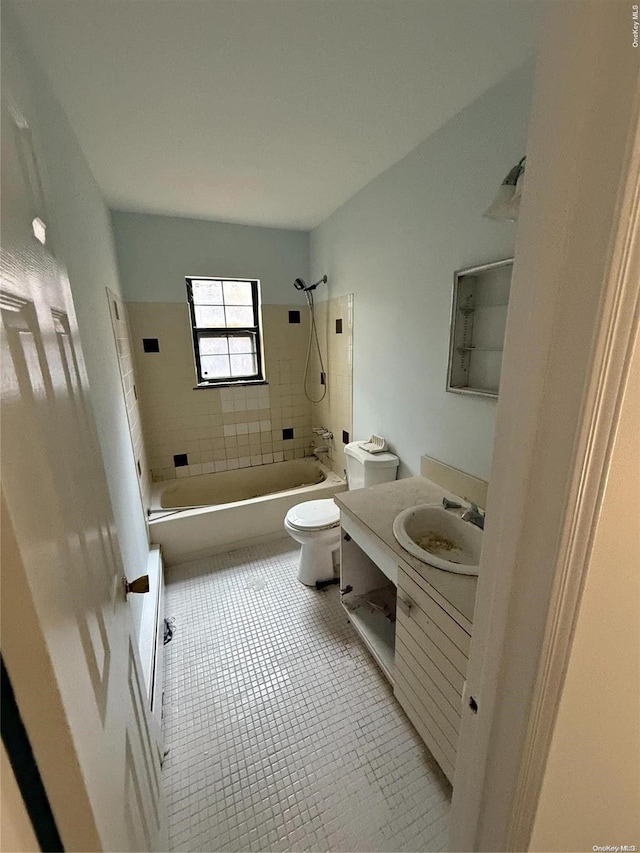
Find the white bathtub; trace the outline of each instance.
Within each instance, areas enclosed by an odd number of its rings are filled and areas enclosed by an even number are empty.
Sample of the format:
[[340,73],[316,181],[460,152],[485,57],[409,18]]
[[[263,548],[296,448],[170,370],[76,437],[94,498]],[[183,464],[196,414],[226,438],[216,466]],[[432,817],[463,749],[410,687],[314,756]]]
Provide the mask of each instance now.
[[312,457],[235,470],[166,481],[154,484],[149,525],[152,543],[161,545],[165,564],[169,566],[244,544],[256,543],[282,534],[285,514],[290,508],[303,501],[327,498],[346,489],[346,482]]

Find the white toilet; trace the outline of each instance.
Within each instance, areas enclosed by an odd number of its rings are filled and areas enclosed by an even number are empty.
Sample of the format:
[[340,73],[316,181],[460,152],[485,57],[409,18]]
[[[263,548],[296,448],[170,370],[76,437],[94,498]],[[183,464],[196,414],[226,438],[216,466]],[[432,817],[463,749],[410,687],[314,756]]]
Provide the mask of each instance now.
[[[333,553],[340,545],[340,512],[333,498],[300,503],[289,510],[283,525],[291,537],[301,545],[297,579],[307,586],[315,586],[316,582],[333,578]],[[398,456],[387,452],[372,454],[362,449],[359,442],[351,442],[345,446],[348,489],[352,490],[375,485],[395,479],[399,462]]]

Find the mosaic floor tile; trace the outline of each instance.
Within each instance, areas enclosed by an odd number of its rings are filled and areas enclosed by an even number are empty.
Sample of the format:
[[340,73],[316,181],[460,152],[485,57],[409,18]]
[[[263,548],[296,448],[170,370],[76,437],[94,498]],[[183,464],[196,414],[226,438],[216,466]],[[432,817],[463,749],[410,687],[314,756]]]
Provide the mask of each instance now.
[[335,586],[319,593],[296,581],[297,546],[289,538],[181,565],[167,570],[166,616],[176,618],[174,638],[165,648],[164,736],[168,751],[163,770],[169,815],[169,838],[172,851],[439,851],[446,849],[451,787],[392,695],[392,691],[348,621]]

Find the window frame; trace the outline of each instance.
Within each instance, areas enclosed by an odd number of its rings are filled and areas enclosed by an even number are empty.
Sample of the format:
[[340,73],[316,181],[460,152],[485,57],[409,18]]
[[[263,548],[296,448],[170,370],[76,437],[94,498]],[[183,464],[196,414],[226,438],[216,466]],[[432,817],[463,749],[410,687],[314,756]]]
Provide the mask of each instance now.
[[[192,334],[192,340],[197,382],[196,389],[218,387],[257,384],[266,384],[263,365],[259,279],[212,276],[191,276],[185,278],[186,284]],[[195,305],[193,297],[193,282],[217,282],[232,281],[247,282],[251,284],[252,304],[255,325],[240,327],[197,327],[196,322]],[[207,378],[202,375],[200,344],[202,338],[227,338],[235,336],[251,336],[255,338],[256,360],[257,372],[248,376],[236,377],[222,377],[214,379]]]

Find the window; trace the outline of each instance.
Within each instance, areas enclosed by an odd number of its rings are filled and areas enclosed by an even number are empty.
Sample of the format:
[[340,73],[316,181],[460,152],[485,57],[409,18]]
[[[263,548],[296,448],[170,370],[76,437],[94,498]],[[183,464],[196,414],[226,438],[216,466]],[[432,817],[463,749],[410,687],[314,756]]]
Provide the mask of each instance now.
[[198,386],[206,386],[263,381],[260,334],[259,290],[257,280],[202,278],[188,278],[186,282],[192,327],[194,349]]

